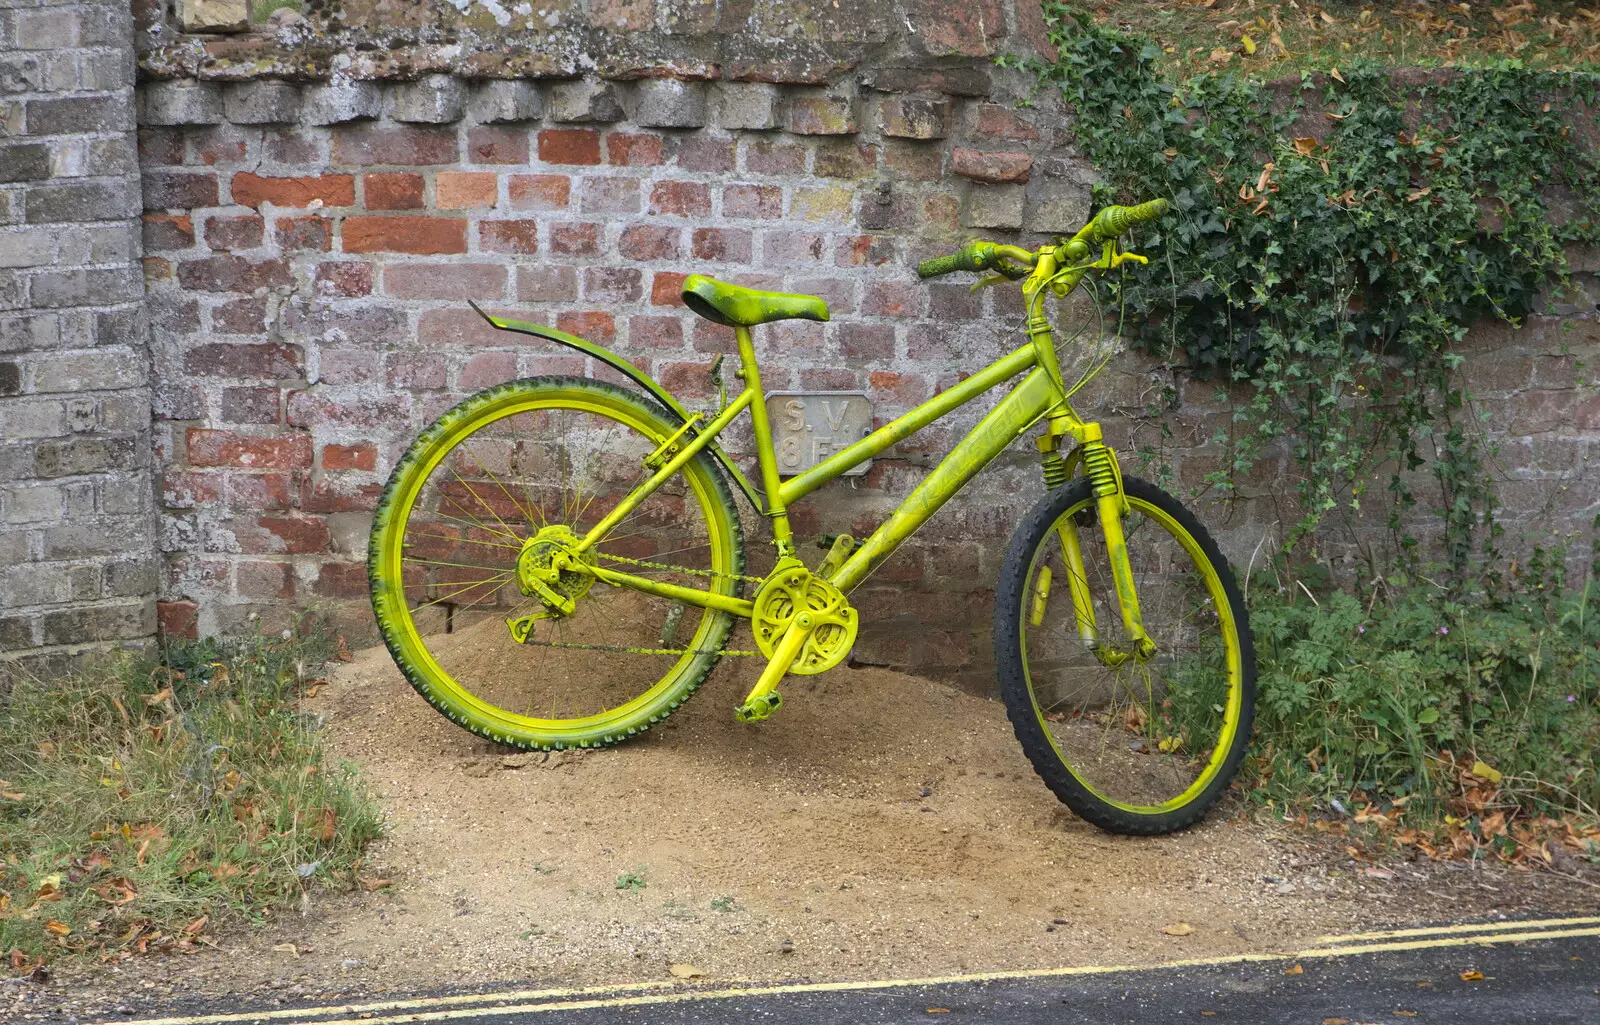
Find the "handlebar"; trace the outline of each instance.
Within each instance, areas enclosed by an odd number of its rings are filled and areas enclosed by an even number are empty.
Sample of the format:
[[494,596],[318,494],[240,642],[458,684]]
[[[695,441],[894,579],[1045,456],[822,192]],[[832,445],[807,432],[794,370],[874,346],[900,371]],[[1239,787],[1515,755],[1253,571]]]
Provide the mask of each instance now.
[[[925,279],[959,271],[981,272],[997,267],[1008,276],[1023,276],[1035,263],[1037,254],[1021,248],[976,240],[955,253],[921,262],[917,267],[918,276]],[[1068,242],[1096,244],[1116,238],[1134,225],[1158,219],[1170,208],[1166,199],[1157,199],[1134,206],[1110,206],[1103,209]],[[1019,266],[1023,274],[1009,274],[1007,264]]]

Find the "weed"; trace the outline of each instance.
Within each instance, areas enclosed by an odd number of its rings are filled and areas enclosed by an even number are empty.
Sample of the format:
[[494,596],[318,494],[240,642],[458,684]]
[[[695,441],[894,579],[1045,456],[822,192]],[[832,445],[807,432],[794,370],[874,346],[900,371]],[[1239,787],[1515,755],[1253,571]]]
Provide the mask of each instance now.
[[0,952],[10,952],[12,968],[26,970],[43,959],[86,953],[168,952],[210,942],[210,932],[224,919],[260,922],[319,888],[354,888],[361,851],[382,829],[378,809],[349,766],[328,766],[322,745],[294,706],[314,667],[330,656],[332,647],[319,638],[254,639],[173,643],[153,656],[125,656],[80,672],[44,678],[12,669],[10,692],[0,703],[0,902]]
[[557,870],[555,866],[547,866],[540,861],[536,861],[531,866],[532,870],[541,875],[548,875],[552,874]]
[[636,892],[644,890],[648,884],[645,878],[647,866],[637,866],[632,872],[625,872],[618,876],[615,885],[615,889]]
[[730,895],[724,895],[714,899],[710,903],[711,909],[725,913],[730,913],[741,909],[735,898]]

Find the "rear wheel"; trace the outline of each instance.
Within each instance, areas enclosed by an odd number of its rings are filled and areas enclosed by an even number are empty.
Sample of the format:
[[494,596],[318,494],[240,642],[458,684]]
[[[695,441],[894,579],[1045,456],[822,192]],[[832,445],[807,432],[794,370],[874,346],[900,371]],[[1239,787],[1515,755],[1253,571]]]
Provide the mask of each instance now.
[[[997,590],[994,643],[1002,693],[1016,733],[1037,772],[1060,799],[1086,820],[1108,831],[1132,834],[1167,833],[1196,823],[1226,790],[1247,748],[1254,712],[1255,663],[1246,610],[1229,568],[1204,529],[1177,500],[1144,480],[1124,479],[1128,510],[1122,522],[1146,633],[1156,645],[1154,654],[1143,658],[1125,633],[1090,483],[1082,477],[1042,498],[1012,537]],[[1076,534],[1082,573],[1074,573],[1068,544]],[[1083,626],[1091,612],[1093,644],[1085,642]]]
[[[519,569],[581,538],[652,472],[642,461],[679,429],[657,405],[619,387],[587,379],[550,377],[514,381],[476,394],[445,414],[420,435],[398,462],[380,502],[369,545],[369,574],[377,622],[392,656],[414,687],[442,713],[473,732],[519,747],[558,748],[610,744],[648,728],[679,706],[715,667],[732,628],[733,616],[599,582],[587,573],[563,569],[553,588],[573,604],[569,615],[535,621],[525,643],[518,642],[507,622],[546,610],[546,603],[525,593]],[[632,511],[583,557],[589,564],[723,595],[741,596],[744,559],[739,521],[726,484],[704,451]]]

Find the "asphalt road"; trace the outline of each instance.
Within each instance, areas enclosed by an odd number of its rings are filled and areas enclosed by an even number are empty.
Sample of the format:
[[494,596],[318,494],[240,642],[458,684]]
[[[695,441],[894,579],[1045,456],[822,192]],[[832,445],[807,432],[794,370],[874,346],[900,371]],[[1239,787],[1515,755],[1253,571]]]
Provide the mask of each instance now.
[[714,983],[689,987],[664,983],[590,989],[510,990],[256,1011],[237,1007],[194,1008],[173,1016],[120,1018],[121,1025],[384,1025],[435,1021],[448,1025],[763,1025],[886,1025],[890,1023],[1013,1025],[1111,1025],[1178,1022],[1307,1025],[1524,1025],[1600,1025],[1600,917],[1536,923],[1457,926],[1331,938],[1298,953],[1148,967],[1094,967],[937,980],[881,980],[863,983],[809,983],[719,988]]

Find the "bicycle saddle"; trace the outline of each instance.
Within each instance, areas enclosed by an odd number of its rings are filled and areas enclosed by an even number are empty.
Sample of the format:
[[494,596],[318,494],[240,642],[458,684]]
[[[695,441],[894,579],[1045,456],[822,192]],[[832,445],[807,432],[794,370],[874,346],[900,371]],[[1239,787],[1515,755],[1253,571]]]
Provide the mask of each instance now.
[[691,275],[684,280],[681,295],[686,305],[698,315],[713,322],[729,326],[752,326],[780,320],[797,319],[825,322],[831,318],[825,301],[815,296],[759,291],[726,283],[701,275]]

